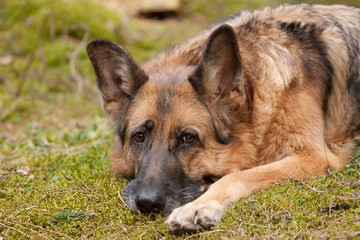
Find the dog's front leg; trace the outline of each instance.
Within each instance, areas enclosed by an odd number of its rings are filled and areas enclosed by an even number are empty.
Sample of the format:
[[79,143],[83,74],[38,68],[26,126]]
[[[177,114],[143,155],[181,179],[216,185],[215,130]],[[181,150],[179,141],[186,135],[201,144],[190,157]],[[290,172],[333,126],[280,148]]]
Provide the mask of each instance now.
[[328,166],[337,167],[340,160],[329,151],[327,155],[321,154],[317,151],[304,151],[301,155],[297,155],[286,158],[282,160],[243,171],[229,174],[225,176],[211,186],[207,192],[194,201],[174,210],[171,214],[166,222],[170,229],[174,234],[185,232],[194,232],[203,229],[209,229],[219,221],[229,205],[234,203],[240,199],[248,196],[253,192],[260,190],[274,183],[282,182],[291,178],[301,179],[311,176],[318,176],[327,172]]
[[[208,230],[221,220],[222,217],[228,206],[232,204],[242,197],[247,197],[251,193],[243,184],[231,182],[230,174],[212,185],[206,193],[194,201],[176,209],[171,213],[166,223],[169,227],[170,231],[176,234],[180,234],[186,232],[195,232],[203,229]],[[231,191],[241,192],[243,196],[231,195]],[[225,185],[227,189],[224,189]]]
[[[220,221],[228,206],[242,198],[249,196],[251,192],[250,190],[246,188],[244,184],[237,182],[233,182],[234,174],[231,174],[224,177],[212,185],[207,192],[194,201],[187,204],[174,210],[171,214],[166,222],[169,227],[170,231],[176,234],[180,234],[186,232],[195,232],[203,229],[207,230],[214,226],[218,222]],[[239,194],[234,194],[235,191]]]

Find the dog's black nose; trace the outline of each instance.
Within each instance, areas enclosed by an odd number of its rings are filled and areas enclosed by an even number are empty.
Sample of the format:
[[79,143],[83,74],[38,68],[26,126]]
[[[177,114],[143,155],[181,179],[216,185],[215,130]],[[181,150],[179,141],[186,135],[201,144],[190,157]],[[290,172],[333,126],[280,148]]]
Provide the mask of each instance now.
[[165,197],[161,194],[154,192],[142,192],[137,195],[136,200],[136,206],[140,212],[144,212],[142,213],[148,212],[159,213],[164,209],[165,205]]

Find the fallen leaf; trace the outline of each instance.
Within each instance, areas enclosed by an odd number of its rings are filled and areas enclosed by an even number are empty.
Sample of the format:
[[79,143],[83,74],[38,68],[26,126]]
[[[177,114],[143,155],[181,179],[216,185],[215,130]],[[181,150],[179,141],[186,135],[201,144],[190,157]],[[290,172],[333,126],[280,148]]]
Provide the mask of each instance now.
[[14,58],[12,55],[7,55],[5,56],[0,56],[0,65],[8,65],[13,62]]
[[14,125],[10,122],[6,122],[5,125],[5,129],[9,131],[13,131],[14,129]]
[[16,169],[16,173],[19,173],[25,175],[30,175],[30,171],[28,167],[24,166],[26,167],[22,167],[21,169]]

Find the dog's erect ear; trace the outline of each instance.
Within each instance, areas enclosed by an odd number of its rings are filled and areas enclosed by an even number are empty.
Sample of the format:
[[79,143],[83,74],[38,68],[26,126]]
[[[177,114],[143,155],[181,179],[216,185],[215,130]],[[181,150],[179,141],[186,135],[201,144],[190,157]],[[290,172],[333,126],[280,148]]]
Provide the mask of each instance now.
[[[194,73],[188,78],[194,88],[204,99],[207,103],[213,115],[217,137],[221,142],[226,143],[231,139],[230,133],[232,124],[235,120],[238,121],[242,118],[246,121],[244,117],[249,115],[247,111],[248,100],[246,94],[243,75],[242,63],[239,48],[234,30],[228,25],[222,25],[211,33],[201,60]],[[243,106],[243,108],[239,108],[236,106]],[[245,111],[240,111],[241,109],[245,109]]]
[[229,96],[232,90],[239,88],[242,71],[242,65],[236,36],[234,30],[228,25],[222,25],[211,34],[208,40],[206,47],[199,65],[193,75],[189,79],[193,86],[205,99],[210,104],[215,104],[223,98]]
[[147,77],[143,70],[136,64],[129,54],[123,49],[116,44],[108,40],[98,39],[90,42],[87,46],[87,52],[94,69],[96,75],[98,88],[99,88],[102,94],[103,102],[103,107],[106,112],[112,115],[116,115],[123,109],[126,107],[130,97],[134,95],[137,90],[147,79]]

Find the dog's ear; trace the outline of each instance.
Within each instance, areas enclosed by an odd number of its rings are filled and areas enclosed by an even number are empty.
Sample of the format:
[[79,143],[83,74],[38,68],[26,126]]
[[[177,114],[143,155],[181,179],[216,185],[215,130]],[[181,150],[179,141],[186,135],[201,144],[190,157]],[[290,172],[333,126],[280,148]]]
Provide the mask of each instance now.
[[201,60],[193,75],[189,78],[191,83],[198,93],[200,93],[210,105],[214,105],[226,97],[230,96],[231,91],[241,88],[242,64],[235,32],[230,26],[225,24],[216,29],[210,36]]
[[[234,121],[242,120],[247,121],[249,115],[247,110],[248,102],[245,89],[243,76],[242,62],[235,32],[229,25],[223,25],[212,32],[209,38],[204,52],[199,64],[194,72],[188,79],[194,88],[203,98],[206,102],[213,115],[217,137],[221,142],[226,143],[231,139],[230,133],[230,129]],[[243,108],[238,107],[243,105]],[[240,110],[245,109],[245,111]]]
[[87,52],[94,69],[96,75],[98,88],[100,89],[103,101],[103,107],[106,112],[112,115],[119,114],[127,105],[131,96],[133,96],[137,90],[147,79],[145,72],[140,68],[126,51],[116,44],[108,40],[98,39],[90,42],[87,46]]

